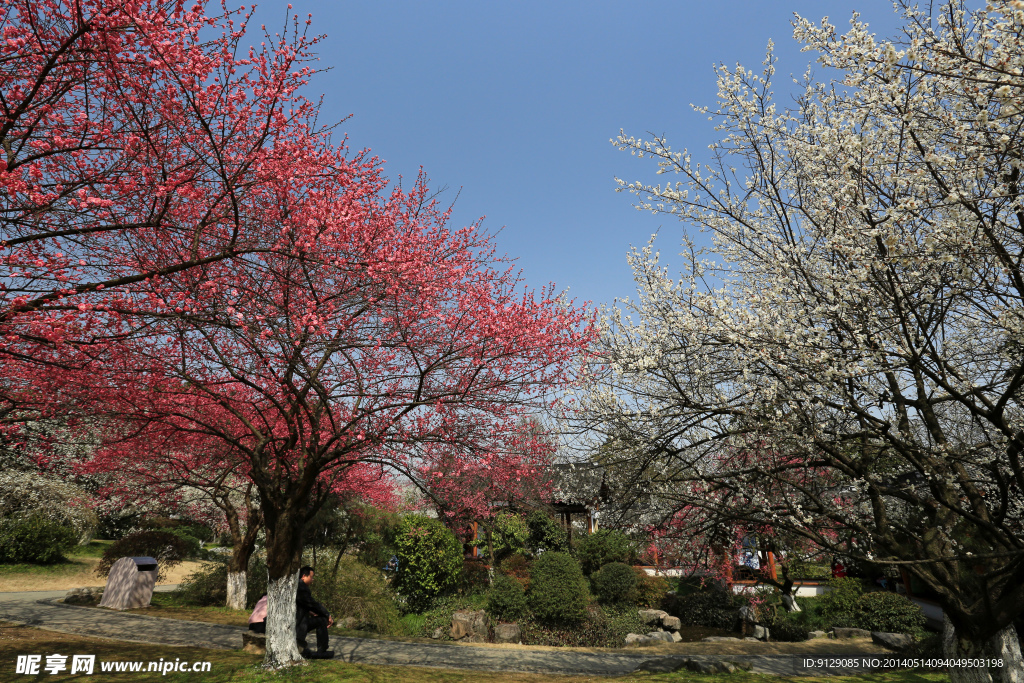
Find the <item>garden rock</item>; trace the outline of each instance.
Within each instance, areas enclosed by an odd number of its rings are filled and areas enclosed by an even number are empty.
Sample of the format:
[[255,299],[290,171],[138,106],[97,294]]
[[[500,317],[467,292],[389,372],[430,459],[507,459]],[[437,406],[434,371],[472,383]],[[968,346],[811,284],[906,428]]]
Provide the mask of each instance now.
[[738,609],[740,620],[745,623],[754,624],[757,622],[756,613],[752,607],[745,605]]
[[648,645],[662,642],[660,639],[652,638],[641,634],[629,633],[625,639],[625,645]]
[[678,617],[670,616],[664,616],[661,621],[664,628],[673,631],[678,631],[681,627],[681,621]]
[[242,632],[243,651],[248,653],[258,655],[266,655],[266,636],[263,634],[259,634],[251,632]]
[[432,639],[438,640],[443,638],[443,628],[438,626],[433,632],[431,636]]
[[824,631],[818,630],[810,631],[808,635],[809,639],[827,638],[829,634]]
[[769,639],[770,635],[770,630],[760,625],[754,625],[754,637],[758,640],[764,641]]
[[672,641],[677,643],[682,641],[682,636],[677,632],[674,631],[670,633],[672,640]]
[[870,637],[872,633],[864,629],[856,628],[834,628],[833,632],[835,639],[844,639],[864,637]]
[[739,638],[733,637],[714,636],[704,637],[701,642],[741,642]]
[[494,639],[496,643],[517,643],[521,641],[522,633],[520,626],[516,623],[503,623],[497,624],[494,628]]
[[881,632],[871,632],[871,637],[873,642],[893,650],[901,650],[910,647],[915,641],[913,637],[908,634]]
[[674,641],[671,634],[667,632],[663,631],[653,631],[646,634],[648,638],[658,641],[670,643]]
[[466,610],[455,611],[452,619],[451,636],[455,641],[476,642],[488,642],[488,620],[485,610],[470,611]]
[[64,604],[92,606],[99,603],[103,593],[103,589],[98,587],[88,587],[69,590],[64,597]]
[[661,622],[664,618],[669,616],[668,613],[662,610],[639,610],[638,612],[641,619],[645,624],[649,624]]

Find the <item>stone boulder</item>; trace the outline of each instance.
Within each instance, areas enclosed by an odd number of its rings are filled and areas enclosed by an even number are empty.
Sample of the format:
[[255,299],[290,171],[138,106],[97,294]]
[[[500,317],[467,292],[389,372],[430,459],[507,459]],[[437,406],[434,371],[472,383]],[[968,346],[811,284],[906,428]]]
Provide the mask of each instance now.
[[516,623],[501,623],[494,626],[494,641],[497,643],[520,643],[522,636],[522,632],[520,626]]
[[654,631],[646,633],[646,636],[650,639],[668,643],[675,642],[672,637],[671,633],[664,631]]
[[666,629],[673,631],[678,631],[681,627],[681,621],[678,617],[670,616],[666,616],[661,619],[662,626]]
[[739,638],[735,637],[710,636],[702,639],[701,642],[741,642]]
[[664,618],[669,616],[668,613],[662,610],[656,610],[651,609],[647,610],[637,610],[642,621],[646,624],[653,624],[660,623]]
[[88,587],[69,590],[64,597],[63,602],[70,605],[93,606],[97,605],[101,600],[103,592],[103,588],[97,587]]
[[828,638],[828,633],[824,631],[818,630],[810,631],[808,635],[809,639]]
[[764,641],[769,640],[770,636],[770,632],[769,629],[760,625],[754,625],[754,631],[753,635],[757,640]]
[[452,624],[450,633],[453,640],[468,642],[488,642],[488,620],[485,610],[472,611],[468,610],[460,610],[453,613]]
[[444,634],[444,630],[442,627],[438,627],[432,632],[431,638],[437,640],[442,639]]
[[741,622],[750,624],[754,624],[757,622],[756,611],[748,605],[741,606],[738,611]]
[[907,648],[913,645],[915,641],[913,637],[908,634],[883,632],[871,632],[872,641],[889,649],[899,651]]
[[866,638],[871,636],[871,632],[867,630],[858,628],[834,628],[833,632],[835,639],[845,639],[865,637]]

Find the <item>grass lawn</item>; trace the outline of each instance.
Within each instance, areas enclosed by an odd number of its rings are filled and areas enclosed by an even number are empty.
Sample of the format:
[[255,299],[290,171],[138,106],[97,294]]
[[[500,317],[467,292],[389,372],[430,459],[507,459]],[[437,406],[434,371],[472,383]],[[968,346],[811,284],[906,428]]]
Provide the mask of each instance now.
[[[666,683],[724,681],[735,683],[912,683],[938,683],[948,680],[944,674],[907,672],[878,673],[846,677],[806,677],[792,678],[747,674],[711,676],[679,672],[672,674],[638,674],[619,677],[569,676],[446,670],[411,667],[392,667],[348,664],[340,661],[318,661],[277,674],[260,671],[261,657],[238,651],[213,650],[125,643],[58,633],[27,627],[0,623],[0,681],[33,681],[58,680],[44,671],[35,676],[14,674],[17,655],[44,655],[68,655],[83,654],[96,656],[96,665],[93,675],[81,677],[94,683],[122,683],[127,680],[136,681],[201,680],[205,683],[234,683],[281,682],[324,683],[340,681],[354,683],[538,683],[544,681],[558,681],[564,683],[634,682],[639,683]],[[99,663],[115,661],[143,662],[158,661],[211,662],[211,671],[202,674],[145,672],[139,673],[103,673]]]

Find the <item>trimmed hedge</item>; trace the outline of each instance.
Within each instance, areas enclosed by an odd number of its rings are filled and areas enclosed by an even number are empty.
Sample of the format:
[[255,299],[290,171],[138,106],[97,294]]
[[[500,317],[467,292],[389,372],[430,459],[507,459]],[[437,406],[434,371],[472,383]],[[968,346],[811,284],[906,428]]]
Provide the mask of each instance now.
[[854,618],[860,628],[877,631],[914,634],[925,626],[925,616],[919,607],[905,596],[889,592],[874,592],[864,594],[857,600]]
[[530,573],[530,586],[527,596],[529,605],[534,615],[540,622],[548,624],[579,624],[587,618],[587,605],[589,597],[586,581],[577,561],[567,553],[553,552],[545,552],[533,563]]
[[864,593],[863,583],[858,579],[847,577],[838,577],[830,580],[828,584],[831,590],[823,594],[819,599],[821,603],[821,614],[830,628],[839,627],[859,627],[856,613],[859,600]]
[[695,592],[683,596],[678,595],[667,597],[664,609],[670,613],[679,617],[683,625],[696,626],[703,626],[726,629],[732,629],[735,625],[738,615],[738,609],[735,605],[731,594],[723,590],[713,589]]
[[633,569],[637,577],[637,582],[634,591],[634,601],[638,607],[647,609],[660,608],[667,595],[669,588],[668,582],[664,577],[650,575],[640,567],[634,567]]

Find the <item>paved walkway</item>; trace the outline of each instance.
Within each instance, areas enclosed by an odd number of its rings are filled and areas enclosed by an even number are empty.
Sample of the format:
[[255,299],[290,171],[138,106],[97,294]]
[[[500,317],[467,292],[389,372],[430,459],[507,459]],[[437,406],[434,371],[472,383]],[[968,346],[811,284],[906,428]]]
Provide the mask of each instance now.
[[[624,675],[635,671],[641,666],[667,666],[687,658],[699,661],[725,660],[750,662],[755,672],[794,675],[808,674],[823,675],[824,669],[804,669],[800,655],[732,655],[719,657],[706,655],[657,655],[653,653],[589,653],[569,650],[563,651],[492,648],[450,644],[411,643],[332,636],[331,645],[338,659],[355,663],[555,674]],[[0,619],[54,631],[126,641],[166,645],[227,649],[240,649],[244,629],[240,627],[170,619],[66,605],[56,601],[64,595],[64,591],[0,593]],[[827,673],[865,673],[865,668],[831,669]],[[173,590],[176,586],[161,586],[156,590]]]

